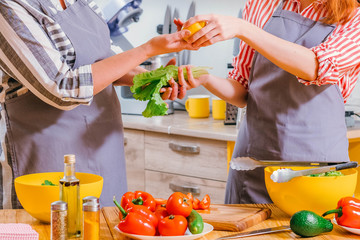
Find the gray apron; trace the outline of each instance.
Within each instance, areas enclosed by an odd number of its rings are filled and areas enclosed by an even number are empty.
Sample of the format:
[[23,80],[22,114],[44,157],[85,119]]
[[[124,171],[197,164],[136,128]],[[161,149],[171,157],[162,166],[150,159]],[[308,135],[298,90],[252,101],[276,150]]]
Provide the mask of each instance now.
[[[234,151],[233,157],[248,156],[261,160],[274,160],[328,162],[342,162],[349,161],[348,152],[348,141],[346,135],[346,126],[344,116],[345,109],[342,95],[337,85],[306,86],[298,82],[296,77],[280,68],[256,52],[253,60],[249,83],[248,99],[246,120],[241,123]],[[284,10],[282,2],[265,26],[264,30],[280,38],[309,48],[319,45],[331,34],[335,27],[331,25],[327,25],[304,17],[297,13]],[[258,168],[252,171],[238,171],[230,169],[226,190],[225,203],[270,203],[271,200],[267,193],[264,180],[264,168]]]
[[[12,161],[13,173],[15,178],[22,175],[31,173],[55,171],[63,171],[63,155],[68,154],[76,154],[76,171],[98,174],[105,178],[100,202],[102,206],[113,206],[112,197],[115,195],[120,196],[127,191],[126,174],[123,143],[123,130],[120,105],[114,87],[110,85],[94,97],[90,106],[81,105],[72,110],[64,111],[53,107],[43,102],[30,92],[5,102],[5,108],[7,116],[8,138],[11,149],[10,153]],[[110,48],[110,34],[106,23],[90,8],[85,0],[79,0],[64,11],[51,15],[52,11],[48,8],[45,2],[42,6],[54,20],[58,22],[74,46],[76,54],[76,60],[73,68],[77,68],[82,65],[91,64],[112,55]]]

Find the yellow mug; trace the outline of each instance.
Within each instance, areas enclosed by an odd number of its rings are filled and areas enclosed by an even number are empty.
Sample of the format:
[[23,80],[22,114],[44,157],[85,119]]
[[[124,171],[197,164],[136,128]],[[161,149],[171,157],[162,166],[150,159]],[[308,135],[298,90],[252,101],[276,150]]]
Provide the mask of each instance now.
[[185,107],[191,118],[205,118],[209,117],[210,111],[210,96],[208,95],[193,95],[189,96],[185,103]]
[[212,113],[213,119],[218,120],[225,120],[226,114],[226,102],[223,100],[219,98],[213,98],[212,101]]

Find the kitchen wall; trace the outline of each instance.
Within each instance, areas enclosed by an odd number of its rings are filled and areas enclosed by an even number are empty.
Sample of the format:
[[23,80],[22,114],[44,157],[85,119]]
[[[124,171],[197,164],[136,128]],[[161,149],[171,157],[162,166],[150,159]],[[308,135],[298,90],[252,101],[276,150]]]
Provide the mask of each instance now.
[[[129,31],[123,35],[135,46],[138,46],[150,39],[158,35],[156,31],[157,25],[162,24],[164,20],[166,6],[170,5],[173,12],[176,7],[180,14],[180,19],[185,20],[192,0],[143,0],[141,6],[144,11],[140,18],[140,21],[129,26]],[[234,40],[229,40],[227,41],[218,43],[212,46],[204,48],[192,53],[191,58],[191,64],[197,66],[208,66],[212,67],[211,73],[217,76],[226,77],[228,72],[227,63],[232,63]],[[195,0],[196,4],[196,14],[207,14],[212,13],[225,15],[238,16],[239,10],[243,8],[246,0],[225,0],[221,1],[209,0]],[[360,86],[357,85],[350,97],[346,106],[347,110],[353,110],[360,113]],[[190,90],[188,94],[208,93],[203,87]]]

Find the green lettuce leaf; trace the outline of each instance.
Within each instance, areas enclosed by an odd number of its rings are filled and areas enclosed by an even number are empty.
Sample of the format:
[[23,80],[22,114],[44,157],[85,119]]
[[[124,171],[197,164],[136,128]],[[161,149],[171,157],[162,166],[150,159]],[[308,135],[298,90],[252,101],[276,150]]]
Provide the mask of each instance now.
[[[172,77],[176,81],[178,81],[178,66],[170,65],[165,67],[161,66],[161,67],[155,70],[138,74],[133,78],[133,85],[130,89],[133,94],[133,97],[137,100],[144,101],[149,100],[146,109],[142,113],[143,116],[149,118],[153,116],[162,116],[167,114],[167,105],[162,99],[160,93],[161,88],[169,86],[169,81]],[[207,67],[192,67],[191,70],[194,77],[197,78],[204,74],[208,74]],[[186,68],[184,68],[184,76],[187,80],[187,75]]]

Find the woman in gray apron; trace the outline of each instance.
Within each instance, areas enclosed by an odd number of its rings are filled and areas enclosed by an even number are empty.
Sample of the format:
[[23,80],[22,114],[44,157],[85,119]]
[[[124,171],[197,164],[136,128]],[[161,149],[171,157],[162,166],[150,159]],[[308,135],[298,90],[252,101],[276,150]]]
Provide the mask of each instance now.
[[[110,34],[106,23],[102,18],[94,2],[86,0],[69,1],[59,0],[50,0],[11,1],[5,0],[0,3],[0,53],[0,67],[2,106],[2,120],[6,120],[6,131],[3,135],[4,139],[1,166],[1,187],[0,208],[18,208],[13,182],[14,178],[25,174],[52,171],[61,171],[63,167],[63,155],[68,154],[76,154],[76,171],[98,174],[105,178],[100,202],[104,206],[112,205],[112,199],[114,195],[120,196],[127,191],[127,186],[123,142],[123,129],[120,105],[112,83],[123,85],[131,85],[134,74],[144,71],[137,66],[151,56],[170,52],[193,48],[182,39],[188,32],[184,32],[156,37],[143,45],[126,52],[114,55],[110,48]],[[40,74],[55,77],[47,82],[41,82]],[[64,68],[69,68],[68,72],[75,76],[60,77],[64,72]],[[88,98],[78,89],[82,87],[90,91]],[[56,54],[60,55],[59,59],[52,59]],[[46,39],[42,42],[37,41],[42,37]],[[10,96],[11,89],[15,96]]]
[[[193,82],[188,82],[188,89],[201,84],[214,94],[239,107],[247,106],[246,119],[241,124],[232,157],[249,156],[261,160],[313,161],[318,162],[342,162],[349,161],[344,112],[344,103],[354,86],[360,71],[360,27],[360,8],[356,0],[338,0],[338,7],[342,1],[346,7],[342,9],[329,9],[326,1],[315,1],[251,0],[245,5],[243,20],[232,17],[208,15],[194,17],[184,24],[184,28],[198,21],[206,21],[208,25],[188,40],[196,47],[205,46],[238,36],[242,41],[239,56],[234,59],[235,70],[229,74],[229,80],[211,76],[205,76]],[[225,203],[271,203],[264,182],[264,168],[258,168],[251,171],[238,171],[230,169],[227,183]],[[330,10],[340,13],[340,19],[333,19]],[[242,68],[249,68],[248,76],[239,74]],[[252,64],[246,65],[250,58]],[[253,53],[253,58],[247,57]],[[245,48],[251,49],[246,53]],[[349,54],[347,58],[343,56]]]

